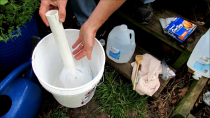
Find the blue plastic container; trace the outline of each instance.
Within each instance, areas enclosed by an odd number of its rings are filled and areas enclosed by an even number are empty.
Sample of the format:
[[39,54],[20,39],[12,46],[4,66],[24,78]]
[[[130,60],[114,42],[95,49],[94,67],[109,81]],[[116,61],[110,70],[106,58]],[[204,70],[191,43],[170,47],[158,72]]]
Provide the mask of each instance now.
[[[42,96],[42,92],[40,88],[34,81],[35,76],[32,70],[31,63],[32,62],[28,61],[23,64],[10,73],[0,84],[0,109],[0,118],[31,118],[35,117],[38,110],[41,104]],[[26,72],[24,78],[20,76],[22,72]]]
[[[25,25],[27,27],[20,27],[21,33],[22,35],[16,38],[12,39],[10,39],[7,43],[0,41],[0,71],[8,71],[10,72],[22,64],[30,59],[32,53],[31,38],[32,35],[37,36],[39,36],[36,20],[35,16],[33,14],[32,20],[31,18],[30,22],[26,22]],[[17,30],[13,32],[13,34],[17,33]]]

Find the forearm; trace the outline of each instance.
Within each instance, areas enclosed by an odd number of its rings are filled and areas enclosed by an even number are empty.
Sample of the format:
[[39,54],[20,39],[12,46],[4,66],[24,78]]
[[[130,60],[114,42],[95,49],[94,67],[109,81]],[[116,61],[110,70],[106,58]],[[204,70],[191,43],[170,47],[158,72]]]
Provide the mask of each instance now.
[[109,17],[112,13],[118,9],[126,0],[100,0],[100,1],[95,9],[89,18],[86,23],[87,23],[89,27],[93,28],[94,31],[97,31],[101,26]]

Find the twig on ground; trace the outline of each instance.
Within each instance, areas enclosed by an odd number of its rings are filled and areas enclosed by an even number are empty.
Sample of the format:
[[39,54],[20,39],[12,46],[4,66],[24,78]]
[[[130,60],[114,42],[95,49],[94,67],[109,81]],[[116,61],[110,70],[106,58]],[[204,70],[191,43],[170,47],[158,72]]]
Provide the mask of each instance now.
[[48,118],[51,113],[51,109],[50,111],[47,115]]
[[172,93],[177,86],[179,84],[177,83],[172,89],[166,98],[165,97],[164,103],[162,107],[164,107],[165,103],[166,105],[166,101],[172,94]]
[[63,108],[64,106],[61,105],[59,108]]

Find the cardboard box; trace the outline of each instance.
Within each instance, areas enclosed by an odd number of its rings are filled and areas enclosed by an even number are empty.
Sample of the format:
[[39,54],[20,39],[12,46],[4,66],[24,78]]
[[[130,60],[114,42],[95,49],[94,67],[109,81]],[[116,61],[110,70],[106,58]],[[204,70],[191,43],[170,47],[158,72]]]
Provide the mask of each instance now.
[[164,29],[166,33],[167,34],[179,41],[182,42],[184,42],[189,35],[196,29],[197,25],[195,25],[195,24],[183,19],[179,17],[174,17],[169,24],[166,25]]

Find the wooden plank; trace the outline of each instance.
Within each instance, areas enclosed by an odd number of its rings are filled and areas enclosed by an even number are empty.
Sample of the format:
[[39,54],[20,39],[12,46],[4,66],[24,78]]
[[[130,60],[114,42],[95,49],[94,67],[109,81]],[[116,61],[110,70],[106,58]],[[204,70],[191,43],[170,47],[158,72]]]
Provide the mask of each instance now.
[[[116,14],[130,22],[144,30],[149,33],[156,37],[162,41],[166,43],[170,46],[181,52],[180,56],[179,57],[174,63],[172,66],[173,68],[178,69],[188,60],[190,55],[194,48],[200,38],[207,30],[207,28],[200,26],[198,26],[195,30],[187,39],[188,43],[190,40],[191,42],[186,45],[188,45],[186,49],[183,45],[183,44],[177,41],[171,37],[164,33],[159,21],[160,18],[176,17],[180,17],[189,21],[189,19],[187,19],[178,14],[166,9],[158,10],[155,9],[153,15],[151,22],[147,25],[145,25],[141,24],[134,19],[128,15],[127,15],[119,10],[116,13]],[[186,43],[186,42],[187,41],[183,42]]]
[[186,117],[189,118],[194,118],[196,117],[191,114],[190,114]]
[[186,54],[182,53],[181,54],[177,60],[176,60],[172,66],[173,68],[178,69],[189,59],[191,52],[190,52]]
[[[144,25],[139,23],[135,20],[129,16],[118,10],[117,12],[116,10],[116,14],[130,22],[144,30],[149,33],[153,35],[159,39],[166,43],[172,47],[182,52],[186,53],[186,49],[185,49],[178,45],[173,41],[172,42],[171,37],[163,33],[163,31],[159,32],[158,33],[155,29],[154,31],[155,28],[147,26],[149,25]],[[175,40],[174,38],[173,40]]]
[[[192,52],[195,46],[199,40],[202,35],[206,33],[208,29],[197,24],[197,28],[196,29],[187,39],[187,40],[191,40],[193,41],[194,39],[194,42],[190,44],[188,44],[187,50],[191,52]],[[163,16],[164,13],[166,15],[162,18],[175,17],[179,17],[186,20],[190,21],[196,24],[196,23],[178,14],[175,14],[177,13],[171,11],[167,9],[165,9],[161,10],[165,12],[162,12],[162,15],[159,10],[158,12],[157,10],[157,14],[160,14]]]
[[[154,9],[154,11],[153,16],[151,21],[148,25],[144,25],[139,23],[134,19],[128,15],[127,15],[119,10],[115,12],[117,13],[116,14],[124,18],[135,25],[152,34],[161,40],[178,50],[185,53],[186,50],[183,48],[182,43],[177,42],[176,40],[164,33],[163,34],[162,28],[159,21],[160,18],[176,17],[180,17],[189,21],[191,20],[185,18],[182,16],[171,11],[166,9],[158,10]],[[191,52],[194,48],[200,38],[203,34],[205,34],[208,29],[204,27],[198,25],[198,26],[194,32],[188,37],[188,40],[193,41],[194,41],[193,43],[189,44],[188,43],[187,50]]]
[[194,80],[189,89],[186,95],[182,99],[176,107],[176,108],[172,115],[170,116],[173,118],[186,118],[190,113],[190,112],[194,105],[201,92],[205,85],[208,80],[208,78],[204,77],[203,77],[199,79],[199,82],[198,80]]
[[[132,57],[129,61],[129,62],[121,64],[115,63],[115,62],[111,60],[106,56],[106,61],[108,64],[114,68],[125,77],[129,80],[131,81],[131,76],[133,68],[132,69],[131,63],[135,61],[135,56],[137,55],[141,55],[147,53],[149,53],[140,47],[138,46],[137,45],[134,53]],[[158,97],[162,91],[169,81],[168,79],[167,81],[161,80],[163,79],[159,77],[160,83],[161,85],[157,92],[151,97],[154,99],[158,98]],[[174,73],[175,72],[177,71],[173,69]]]
[[153,99],[157,99],[163,90],[170,80],[171,79],[165,80],[163,80],[159,75],[159,80],[161,84],[161,85],[158,90],[152,97]]
[[120,63],[115,63],[115,62],[111,60],[106,56],[106,62],[114,68],[125,77],[130,80],[131,80],[131,76],[132,70],[133,69],[131,65],[131,63],[135,61],[135,57],[136,55],[148,53],[148,52],[138,46],[137,45],[135,51],[133,55],[129,61],[128,63],[118,64]]

